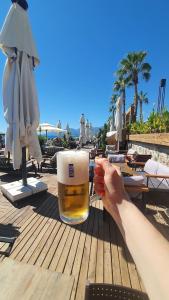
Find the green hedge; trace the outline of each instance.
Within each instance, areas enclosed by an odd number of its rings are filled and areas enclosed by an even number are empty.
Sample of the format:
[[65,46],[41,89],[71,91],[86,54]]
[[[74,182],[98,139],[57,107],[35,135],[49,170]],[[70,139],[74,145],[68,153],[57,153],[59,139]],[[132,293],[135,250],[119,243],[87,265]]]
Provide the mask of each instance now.
[[144,122],[136,122],[134,123],[129,125],[128,129],[130,134],[136,134],[155,133],[162,133],[169,132],[169,111],[165,110],[164,110],[162,114],[160,114],[153,112],[150,115],[147,121],[143,123]]

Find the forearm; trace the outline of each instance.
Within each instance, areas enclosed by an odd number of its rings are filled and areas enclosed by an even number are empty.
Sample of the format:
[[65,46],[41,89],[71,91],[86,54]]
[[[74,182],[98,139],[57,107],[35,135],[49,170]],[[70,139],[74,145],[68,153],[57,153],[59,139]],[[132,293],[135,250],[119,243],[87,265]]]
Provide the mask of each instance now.
[[115,220],[119,228],[122,233],[127,245],[136,264],[145,285],[147,291],[149,295],[150,299],[164,299],[162,300],[169,299],[169,286],[168,282],[169,274],[169,244],[164,238],[152,225],[137,208],[137,207],[130,202],[126,199],[122,200],[121,204],[117,204],[117,209],[119,214],[119,218]]

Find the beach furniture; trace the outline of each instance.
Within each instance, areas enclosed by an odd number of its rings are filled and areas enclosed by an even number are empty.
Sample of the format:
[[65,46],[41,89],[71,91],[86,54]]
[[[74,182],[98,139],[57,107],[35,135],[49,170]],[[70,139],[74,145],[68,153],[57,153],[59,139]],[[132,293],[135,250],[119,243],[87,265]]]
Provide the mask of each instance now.
[[[9,173],[7,172],[11,172],[17,174],[21,174],[22,172],[22,166],[20,169],[16,170],[14,170],[13,165],[11,161],[12,160],[8,160],[10,159],[4,156],[0,156],[0,170]],[[37,174],[37,170],[36,165],[35,165],[33,160],[29,160],[28,162],[27,160],[26,166],[26,170],[27,174],[29,172],[34,172],[36,176]]]
[[57,152],[51,157],[44,157],[43,160],[40,165],[40,171],[43,172],[43,168],[45,168],[49,170],[50,169],[51,169],[56,172],[57,172]]
[[89,283],[86,285],[85,292],[85,300],[100,300],[104,299],[111,300],[115,299],[118,300],[136,300],[134,299],[143,300],[147,300],[149,299],[147,295],[147,294],[144,293],[130,288],[118,285],[109,284],[97,283]]
[[52,157],[55,153],[60,151],[64,151],[64,147],[54,146],[50,145],[52,146],[50,146],[46,145],[48,146],[43,146],[43,151],[46,156],[48,156]]
[[146,163],[144,167],[144,171],[142,173],[145,179],[145,182],[150,189],[152,190],[169,191],[169,167],[162,164],[158,162],[153,160],[154,159],[149,159]]
[[0,254],[6,256],[7,258],[10,254],[15,241],[17,237],[20,234],[17,227],[12,224],[0,224],[0,242],[2,246],[2,243],[5,243],[5,248],[1,247],[0,252]]

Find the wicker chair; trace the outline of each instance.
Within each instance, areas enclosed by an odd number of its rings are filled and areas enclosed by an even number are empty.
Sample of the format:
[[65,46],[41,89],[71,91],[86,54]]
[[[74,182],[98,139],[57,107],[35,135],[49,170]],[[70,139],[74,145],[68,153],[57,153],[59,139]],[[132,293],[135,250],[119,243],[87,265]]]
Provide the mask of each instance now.
[[117,285],[107,284],[90,284],[90,283],[86,285],[85,294],[85,300],[131,300],[149,300],[148,296],[144,293],[133,289]]
[[43,168],[47,168],[48,170],[50,169],[55,172],[57,172],[57,152],[51,157],[44,157],[43,160],[40,165],[40,171],[43,172]]

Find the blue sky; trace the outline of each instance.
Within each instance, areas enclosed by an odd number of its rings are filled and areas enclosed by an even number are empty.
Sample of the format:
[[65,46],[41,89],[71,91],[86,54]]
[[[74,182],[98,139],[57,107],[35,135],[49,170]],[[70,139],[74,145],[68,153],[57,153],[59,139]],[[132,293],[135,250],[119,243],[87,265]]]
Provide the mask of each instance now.
[[[139,1],[133,0],[52,0],[54,1],[29,0],[29,15],[41,62],[36,71],[36,80],[40,106],[41,122],[48,122],[54,124],[60,119],[64,128],[69,123],[70,127],[79,128],[79,119],[82,112],[94,126],[102,126],[109,116],[109,104],[112,93],[112,86],[115,79],[113,75],[117,69],[120,61],[129,51],[133,51],[144,50],[148,51],[147,61],[152,65],[152,74],[151,79],[147,84],[140,81],[139,90],[147,91],[150,101],[150,105],[143,107],[144,117],[146,119],[158,97],[159,82],[161,78],[166,78],[169,86],[169,0],[143,0]],[[0,0],[0,26],[1,26],[10,6],[10,0]],[[5,129],[6,125],[3,116],[2,97],[1,95],[0,108],[0,131]],[[131,104],[133,97],[133,87],[127,90],[127,107]],[[0,52],[0,78],[2,78],[5,58]],[[166,90],[166,105],[169,110],[169,87]]]

